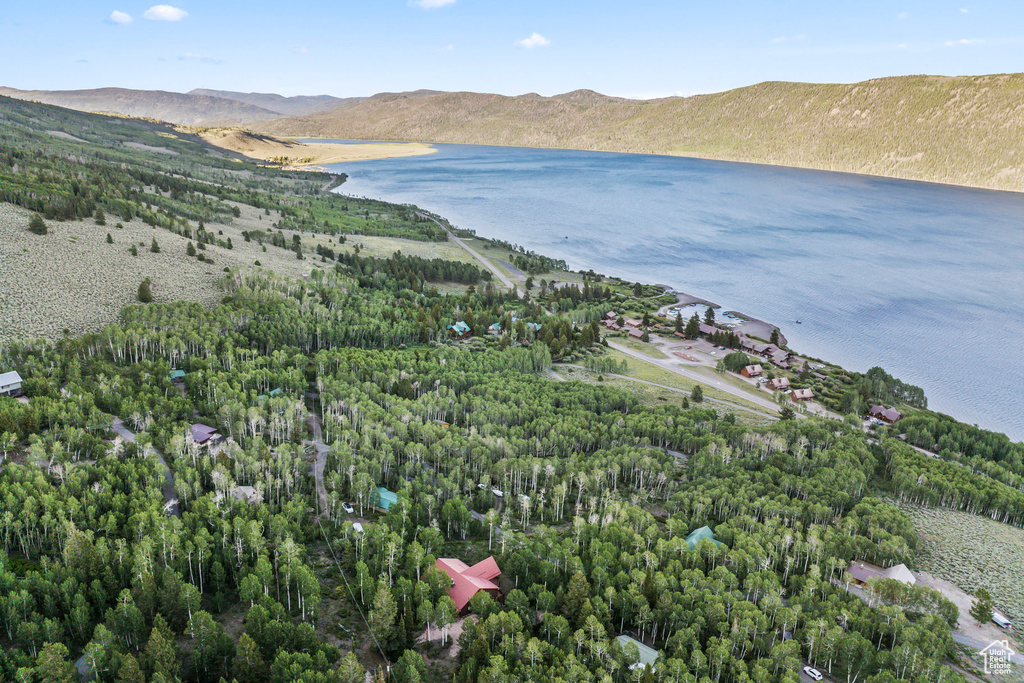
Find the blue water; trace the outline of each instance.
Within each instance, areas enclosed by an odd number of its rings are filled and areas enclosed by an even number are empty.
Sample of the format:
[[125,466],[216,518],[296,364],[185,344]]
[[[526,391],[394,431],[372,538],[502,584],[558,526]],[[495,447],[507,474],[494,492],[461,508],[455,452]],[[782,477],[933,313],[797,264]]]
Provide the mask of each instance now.
[[333,165],[332,170],[350,174],[340,192],[419,205],[483,236],[500,238],[567,261],[570,266],[672,287],[779,325],[792,348],[860,372],[878,364],[904,381],[924,387],[932,409],[1024,439],[1024,219],[1024,195],[816,171],[658,156],[437,144],[439,152],[426,156]]

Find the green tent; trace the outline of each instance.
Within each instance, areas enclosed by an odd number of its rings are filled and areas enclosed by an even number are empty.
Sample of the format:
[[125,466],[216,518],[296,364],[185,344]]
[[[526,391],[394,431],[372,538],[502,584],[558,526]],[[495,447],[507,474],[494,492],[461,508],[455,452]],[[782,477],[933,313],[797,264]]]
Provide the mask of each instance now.
[[383,487],[378,487],[378,492],[380,500],[380,507],[385,510],[389,510],[391,506],[397,502],[397,494]]
[[685,540],[691,550],[693,549],[700,540],[708,540],[720,546],[724,546],[724,544],[716,539],[715,540],[714,534],[710,527],[704,526],[695,530],[688,535]]
[[649,665],[654,672],[656,662],[658,658],[658,652],[652,648],[647,646],[631,637],[624,635],[619,635],[616,639],[623,650],[627,645],[631,644],[636,646],[639,652],[639,660],[630,668],[638,668]]

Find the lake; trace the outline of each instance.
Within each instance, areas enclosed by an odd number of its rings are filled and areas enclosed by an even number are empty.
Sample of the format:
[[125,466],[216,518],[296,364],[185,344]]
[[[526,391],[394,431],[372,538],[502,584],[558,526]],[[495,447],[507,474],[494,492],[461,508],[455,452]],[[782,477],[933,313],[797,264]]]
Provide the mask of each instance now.
[[590,269],[631,280],[664,284],[780,326],[793,349],[861,371],[878,364],[903,381],[924,387],[931,408],[1022,440],[1024,432],[1024,234],[1024,195],[827,172],[661,156],[437,144],[436,155],[340,164],[330,169],[350,175],[340,192],[421,206],[483,236],[500,238],[550,256],[564,258],[572,269]]

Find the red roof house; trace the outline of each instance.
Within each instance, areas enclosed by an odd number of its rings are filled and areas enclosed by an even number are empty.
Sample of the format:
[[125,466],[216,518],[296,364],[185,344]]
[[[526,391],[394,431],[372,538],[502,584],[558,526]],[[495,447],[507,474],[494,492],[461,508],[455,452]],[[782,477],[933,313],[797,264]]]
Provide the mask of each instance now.
[[465,611],[472,597],[480,591],[488,591],[495,599],[500,595],[499,586],[493,581],[502,574],[493,556],[488,558],[472,566],[468,566],[460,560],[452,558],[441,558],[436,561],[436,567],[446,572],[452,580],[452,586],[448,593],[455,605],[460,614]]

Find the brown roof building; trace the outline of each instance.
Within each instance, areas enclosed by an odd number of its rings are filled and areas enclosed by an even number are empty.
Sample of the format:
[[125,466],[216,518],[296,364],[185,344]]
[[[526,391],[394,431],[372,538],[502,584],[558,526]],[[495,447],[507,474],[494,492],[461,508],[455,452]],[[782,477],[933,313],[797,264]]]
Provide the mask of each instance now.
[[791,392],[790,396],[791,400],[795,401],[802,400],[810,400],[814,398],[814,392],[809,388],[804,388],[802,389],[795,389]]
[[761,365],[748,365],[741,369],[740,375],[751,378],[761,377],[763,374],[763,369]]
[[782,377],[778,377],[770,380],[769,381],[766,386],[772,391],[786,389],[790,388],[790,382],[788,378]]
[[875,405],[870,408],[869,415],[889,424],[892,424],[898,421],[902,418],[902,414],[897,410],[879,405]]

